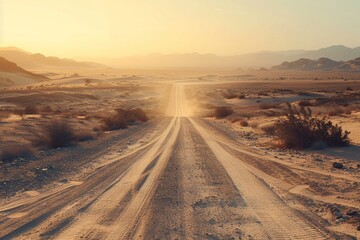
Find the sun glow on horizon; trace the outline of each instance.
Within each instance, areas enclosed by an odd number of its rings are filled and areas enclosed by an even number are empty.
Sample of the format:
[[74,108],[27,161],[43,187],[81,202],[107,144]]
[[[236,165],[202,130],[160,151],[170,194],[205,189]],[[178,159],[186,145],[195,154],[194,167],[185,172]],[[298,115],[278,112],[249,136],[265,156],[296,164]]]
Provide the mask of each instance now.
[[343,44],[352,47],[359,45],[360,35],[360,18],[358,14],[360,7],[360,1],[352,0],[347,1],[333,0],[324,0],[314,1],[310,0],[296,1],[279,0],[275,1],[255,0],[227,0],[223,1],[209,0],[194,1],[190,0],[177,1],[173,0],[136,1],[114,0],[101,1],[95,0],[79,0],[75,1],[65,0],[0,0],[0,26],[0,44],[4,46],[16,46],[28,51],[63,57],[115,57],[133,55],[144,55],[154,53],[183,53],[194,52],[230,55],[265,50],[312,49],[337,44]]

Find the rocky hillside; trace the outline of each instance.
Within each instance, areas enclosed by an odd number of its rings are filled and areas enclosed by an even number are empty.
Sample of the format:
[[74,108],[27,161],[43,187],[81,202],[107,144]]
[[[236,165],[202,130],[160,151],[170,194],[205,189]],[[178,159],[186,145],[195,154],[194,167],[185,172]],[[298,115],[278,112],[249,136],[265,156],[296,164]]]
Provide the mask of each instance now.
[[315,71],[360,71],[360,58],[357,58],[353,60],[347,61],[335,61],[328,58],[321,58],[317,60],[314,60],[303,58],[300,59],[295,61],[289,62],[286,61],[279,65],[275,66],[270,69],[275,70],[292,70]]

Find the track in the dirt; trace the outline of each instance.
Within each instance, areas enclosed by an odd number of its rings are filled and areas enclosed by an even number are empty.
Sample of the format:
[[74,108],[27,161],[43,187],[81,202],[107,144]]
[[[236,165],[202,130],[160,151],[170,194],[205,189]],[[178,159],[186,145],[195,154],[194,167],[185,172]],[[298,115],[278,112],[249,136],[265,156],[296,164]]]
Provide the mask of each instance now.
[[316,226],[290,207],[274,193],[270,187],[246,164],[223,146],[227,144],[226,139],[217,139],[215,135],[209,133],[200,120],[187,117],[186,102],[183,93],[183,85],[175,84],[173,90],[168,112],[169,119],[156,136],[147,144],[132,150],[129,154],[120,157],[98,169],[79,184],[74,184],[58,191],[50,192],[36,197],[22,200],[20,204],[0,207],[0,239],[162,239],[227,239],[232,237],[246,239],[324,239],[332,237],[324,230]]

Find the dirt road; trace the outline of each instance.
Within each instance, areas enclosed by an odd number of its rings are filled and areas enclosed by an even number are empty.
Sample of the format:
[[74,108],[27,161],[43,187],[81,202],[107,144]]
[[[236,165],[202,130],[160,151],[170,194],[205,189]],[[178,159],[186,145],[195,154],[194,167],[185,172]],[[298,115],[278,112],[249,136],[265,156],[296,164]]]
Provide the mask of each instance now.
[[102,164],[80,182],[68,182],[42,193],[37,193],[0,206],[0,239],[331,239],[336,237],[329,232],[311,214],[307,215],[293,208],[296,198],[289,201],[281,197],[274,191],[277,181],[247,162],[255,156],[243,151],[240,144],[211,128],[200,119],[192,118],[189,114],[190,105],[184,95],[183,84],[174,84],[166,118],[158,132],[151,139],[106,163]]

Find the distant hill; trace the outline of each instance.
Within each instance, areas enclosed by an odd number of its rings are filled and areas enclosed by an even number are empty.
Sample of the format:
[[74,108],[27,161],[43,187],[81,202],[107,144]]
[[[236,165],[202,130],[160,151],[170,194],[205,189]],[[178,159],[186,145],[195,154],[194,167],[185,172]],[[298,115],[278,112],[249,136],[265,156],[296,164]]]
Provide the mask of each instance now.
[[6,47],[4,48],[0,48],[0,56],[5,58],[10,61],[14,62],[19,66],[25,69],[34,70],[43,70],[61,68],[73,69],[82,68],[91,68],[106,67],[100,64],[89,62],[81,62],[75,61],[71,59],[63,59],[55,57],[48,57],[38,53],[34,54],[25,51],[15,47]]
[[302,58],[307,58],[315,60],[323,57],[332,59],[336,61],[348,61],[352,59],[359,58],[360,56],[360,47],[354,48],[350,48],[345,46],[339,45],[335,45],[337,46],[333,46],[312,51],[307,51],[302,54],[301,55]]
[[335,61],[348,61],[360,57],[360,47],[354,48],[350,48],[340,45],[339,45],[329,47],[316,50],[307,51],[303,50],[277,51],[265,51],[254,53],[230,56],[221,56],[213,54],[187,53],[189,54],[152,54],[144,56],[136,56],[124,57],[116,59],[97,59],[96,61],[104,63],[104,64],[122,68],[217,68],[223,68],[223,67],[239,69],[240,68],[259,68],[264,67],[268,68],[272,66],[280,64],[285,61],[294,61],[298,59],[303,58],[315,60],[321,58],[327,58],[332,59]]
[[300,59],[295,61],[289,62],[286,61],[279,65],[272,67],[271,70],[292,70],[315,71],[360,71],[360,58],[357,58],[353,60],[345,61],[335,61],[328,58],[321,58],[317,60],[314,60],[302,58]]
[[47,78],[41,75],[35,74],[25,70],[14,63],[9,61],[6,59],[2,57],[0,57],[0,87],[16,86],[20,85],[24,85],[37,82],[48,80]]

